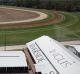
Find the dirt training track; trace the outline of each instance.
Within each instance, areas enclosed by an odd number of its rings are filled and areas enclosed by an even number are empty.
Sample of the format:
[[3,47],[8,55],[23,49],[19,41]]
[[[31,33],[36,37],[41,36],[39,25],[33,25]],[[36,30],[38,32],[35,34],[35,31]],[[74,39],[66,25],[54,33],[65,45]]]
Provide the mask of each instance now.
[[54,17],[48,20],[43,22],[39,21],[40,20],[47,19],[48,17],[48,15],[44,13],[37,11],[35,11],[23,9],[18,8],[20,9],[16,8],[12,8],[4,7],[0,7],[0,28],[16,28],[20,27],[18,28],[23,27],[28,27],[39,26],[46,25],[54,23],[56,23],[62,20],[63,16],[58,13],[59,12],[54,12],[53,15],[56,15]]

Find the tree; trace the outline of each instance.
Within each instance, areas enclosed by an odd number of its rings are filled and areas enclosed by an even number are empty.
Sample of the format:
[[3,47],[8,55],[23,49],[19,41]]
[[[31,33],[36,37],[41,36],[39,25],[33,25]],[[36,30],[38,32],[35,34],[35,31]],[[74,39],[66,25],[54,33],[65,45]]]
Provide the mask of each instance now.
[[42,8],[41,3],[41,1],[39,0],[35,0],[35,4],[36,8]]
[[22,6],[23,4],[22,5],[23,0],[16,0],[15,5],[18,6]]

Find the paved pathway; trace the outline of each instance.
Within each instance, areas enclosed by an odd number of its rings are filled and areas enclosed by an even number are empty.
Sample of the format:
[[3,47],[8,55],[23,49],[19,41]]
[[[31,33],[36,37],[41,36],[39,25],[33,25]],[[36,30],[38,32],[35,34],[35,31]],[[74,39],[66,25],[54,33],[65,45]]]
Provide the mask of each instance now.
[[15,45],[11,46],[2,46],[0,47],[0,51],[7,50],[21,50],[27,46],[25,45]]
[[71,45],[72,43],[72,45],[76,44],[80,44],[80,41],[66,41],[64,42],[60,42],[64,45]]
[[[1,51],[6,50],[21,50],[27,46],[25,45],[14,45],[12,46],[5,46],[7,47],[4,46],[0,47],[0,49]],[[65,42],[60,42],[64,45],[68,45],[73,44],[80,44],[80,41],[67,41]]]

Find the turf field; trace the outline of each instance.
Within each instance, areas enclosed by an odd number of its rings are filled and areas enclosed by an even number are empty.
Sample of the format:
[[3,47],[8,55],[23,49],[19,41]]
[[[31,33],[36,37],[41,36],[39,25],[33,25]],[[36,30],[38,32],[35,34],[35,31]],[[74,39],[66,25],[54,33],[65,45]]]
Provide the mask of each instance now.
[[[25,44],[25,43],[30,41],[34,39],[43,35],[47,35],[51,37],[60,41],[67,41],[65,40],[69,41],[76,40],[80,40],[80,12],[70,12],[54,11],[46,10],[42,11],[44,10],[38,10],[41,11],[47,14],[48,16],[48,18],[40,21],[39,20],[37,24],[43,24],[43,26],[41,25],[33,27],[24,27],[20,28],[22,27],[11,28],[7,29],[9,28],[0,28],[0,45],[6,45],[4,44],[9,45],[21,44]],[[53,21],[55,21],[50,19],[54,18],[56,19],[55,17],[55,13],[56,13],[63,16],[63,18],[59,21],[54,23]],[[20,23],[23,24],[30,24],[30,23]],[[36,22],[31,22],[31,23],[32,24]],[[47,25],[44,25],[45,24]]]

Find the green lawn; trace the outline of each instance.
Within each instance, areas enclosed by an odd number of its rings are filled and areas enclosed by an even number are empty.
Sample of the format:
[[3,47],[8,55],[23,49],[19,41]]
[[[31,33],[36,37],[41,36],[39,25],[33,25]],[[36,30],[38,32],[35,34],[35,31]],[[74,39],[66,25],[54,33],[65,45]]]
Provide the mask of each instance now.
[[[34,39],[43,35],[46,35],[51,36],[51,37],[60,41],[73,40],[80,40],[80,12],[58,12],[63,15],[64,15],[65,19],[62,19],[64,20],[56,24],[50,24],[46,26],[35,27],[31,28],[23,28],[9,29],[0,29],[0,45],[5,45],[5,42],[7,45],[11,45],[15,44],[13,45],[18,44],[25,44],[25,43],[30,41]],[[53,11],[48,11],[48,13],[53,13]],[[6,42],[5,40],[6,38]]]

